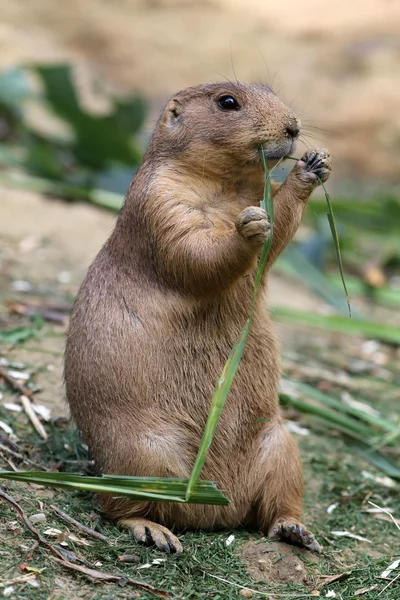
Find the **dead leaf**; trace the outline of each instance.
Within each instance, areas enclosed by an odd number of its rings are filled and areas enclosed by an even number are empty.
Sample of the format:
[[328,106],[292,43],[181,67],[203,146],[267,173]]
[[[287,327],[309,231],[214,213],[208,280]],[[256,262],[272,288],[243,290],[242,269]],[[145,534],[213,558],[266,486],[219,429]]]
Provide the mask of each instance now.
[[368,539],[356,534],[346,531],[331,531],[330,533],[335,536],[340,537],[345,537],[369,543],[373,543]]
[[359,596],[371,591],[378,588],[378,586],[376,585],[372,585],[374,586],[361,588],[355,591],[353,595],[355,596]]
[[30,573],[39,574],[39,576],[44,569],[39,569],[34,567],[28,566],[22,563],[19,564],[19,569],[22,571],[26,571]]
[[319,584],[320,589],[321,588],[334,582],[335,581],[346,578],[347,577],[352,573],[352,571],[348,571],[342,573],[330,576],[326,576],[322,575],[319,577],[324,579],[323,580],[321,584]]

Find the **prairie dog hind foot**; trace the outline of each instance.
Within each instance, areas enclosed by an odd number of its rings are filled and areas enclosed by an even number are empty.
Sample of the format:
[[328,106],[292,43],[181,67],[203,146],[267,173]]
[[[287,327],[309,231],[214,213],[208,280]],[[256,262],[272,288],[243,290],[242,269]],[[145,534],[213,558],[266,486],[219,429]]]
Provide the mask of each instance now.
[[141,518],[129,518],[120,520],[119,523],[123,528],[131,530],[135,538],[138,542],[149,546],[154,545],[160,550],[169,553],[183,553],[183,548],[181,543],[177,537],[165,527],[149,520]]
[[310,551],[318,553],[322,553],[322,548],[316,540],[314,535],[304,527],[305,526],[295,520],[279,520],[269,529],[269,536],[277,538],[286,543],[302,547]]

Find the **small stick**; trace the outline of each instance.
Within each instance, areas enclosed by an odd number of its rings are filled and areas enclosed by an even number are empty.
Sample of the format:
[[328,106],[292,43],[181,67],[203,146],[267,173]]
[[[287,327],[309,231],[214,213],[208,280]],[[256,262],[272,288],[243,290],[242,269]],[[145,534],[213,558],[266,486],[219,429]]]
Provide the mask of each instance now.
[[20,401],[26,413],[32,424],[41,437],[46,441],[48,437],[47,433],[42,424],[39,420],[32,407],[31,401],[26,395],[22,394],[20,397]]
[[25,556],[25,560],[31,559],[34,553],[39,546],[39,542],[36,540],[32,546],[27,551]]
[[47,440],[48,436],[43,426],[34,412],[31,403],[32,391],[22,384],[21,384],[13,377],[2,367],[0,365],[0,375],[15,391],[19,392],[20,396],[20,401],[26,413],[32,424],[36,430],[43,439]]
[[93,580],[99,580],[111,582],[125,582],[140,588],[155,596],[169,598],[173,595],[168,592],[158,590],[146,583],[129,578],[126,578],[124,575],[95,570],[90,568],[85,565],[78,565],[65,560],[61,560],[57,558],[52,559],[59,562],[62,566],[79,572],[84,574]]
[[18,446],[13,442],[4,434],[0,431],[0,448],[6,447],[8,450],[12,450],[14,452],[18,452]]
[[6,369],[0,366],[0,377],[4,379],[13,389],[21,394],[31,398],[33,392],[27,388],[27,387],[20,383],[13,377],[8,373]]
[[26,515],[21,507],[12,497],[7,494],[0,485],[0,498],[2,498],[12,506],[16,511],[25,524],[32,534],[36,537],[37,541],[49,550],[56,556],[60,559],[64,560],[63,555],[51,544],[44,539],[33,525],[30,520]]
[[102,534],[82,524],[70,516],[54,505],[50,505],[51,510],[64,521],[74,526],[78,529],[83,532],[87,535],[92,537],[98,540],[108,543],[108,538]]
[[5,445],[0,438],[0,452],[5,452],[22,461],[23,463],[37,468],[37,470],[41,470],[48,471],[48,469],[45,469],[42,464],[37,463],[25,457],[21,454],[12,450]]

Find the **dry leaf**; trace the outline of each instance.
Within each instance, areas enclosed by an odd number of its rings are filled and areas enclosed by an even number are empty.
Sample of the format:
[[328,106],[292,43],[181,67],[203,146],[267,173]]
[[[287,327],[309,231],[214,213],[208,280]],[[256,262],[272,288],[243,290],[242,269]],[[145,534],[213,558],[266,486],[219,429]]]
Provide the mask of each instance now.
[[377,588],[378,586],[376,585],[372,585],[374,586],[361,588],[355,591],[353,595],[355,596],[359,596],[371,591]]
[[319,587],[323,587],[343,578],[348,577],[352,572],[353,571],[348,571],[339,574],[328,576],[319,576],[324,579],[323,580]]
[[397,560],[390,564],[385,571],[381,573],[380,577],[384,579],[388,578],[392,571],[398,568],[400,564],[400,559],[397,559]]
[[331,531],[330,534],[339,537],[346,537],[360,541],[363,541],[368,543],[372,543],[372,541],[368,539],[353,533],[346,531]]

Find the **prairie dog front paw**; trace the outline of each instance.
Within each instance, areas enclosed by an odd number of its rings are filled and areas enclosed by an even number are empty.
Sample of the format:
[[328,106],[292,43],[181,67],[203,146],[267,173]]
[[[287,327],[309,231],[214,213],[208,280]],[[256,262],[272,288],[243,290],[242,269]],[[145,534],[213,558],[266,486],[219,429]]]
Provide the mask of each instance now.
[[236,229],[240,235],[248,240],[252,244],[256,246],[262,245],[268,237],[270,232],[270,220],[266,211],[259,207],[251,206],[244,209],[237,218],[235,223]]
[[329,178],[332,168],[330,153],[325,149],[315,149],[311,150],[308,150],[297,163],[296,168],[296,174],[305,182],[315,187],[320,184],[320,181],[324,183]]

